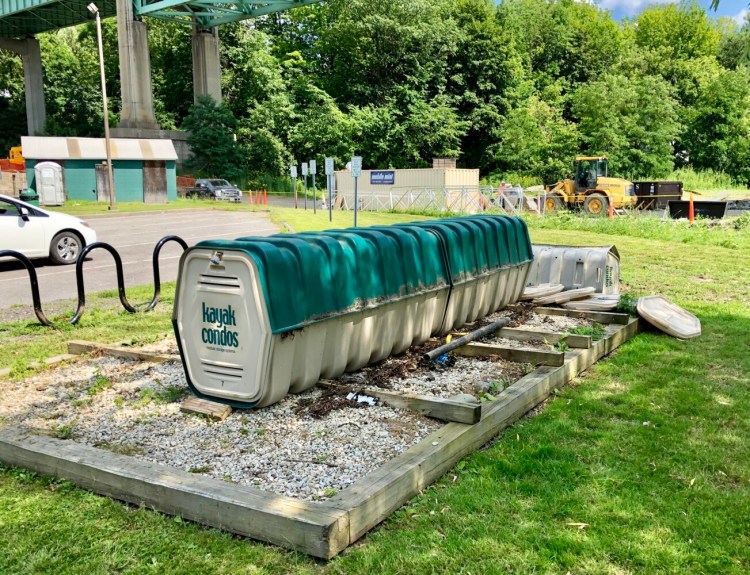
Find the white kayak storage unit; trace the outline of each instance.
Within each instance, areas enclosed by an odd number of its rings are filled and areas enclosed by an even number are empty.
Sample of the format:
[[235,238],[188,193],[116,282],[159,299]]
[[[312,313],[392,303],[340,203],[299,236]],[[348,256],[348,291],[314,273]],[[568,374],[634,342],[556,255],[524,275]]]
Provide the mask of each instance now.
[[503,216],[474,216],[379,227],[205,241],[185,251],[181,259],[173,316],[173,324],[188,384],[196,395],[238,407],[262,407],[314,386],[321,377],[331,378],[375,362],[482,317],[516,301],[522,293],[533,257],[527,227],[521,219]]
[[534,261],[527,282],[527,286],[536,286],[542,284],[563,284],[565,290],[593,287],[598,294],[615,295],[620,294],[620,256],[615,246],[591,247],[581,247],[534,244],[533,249]]

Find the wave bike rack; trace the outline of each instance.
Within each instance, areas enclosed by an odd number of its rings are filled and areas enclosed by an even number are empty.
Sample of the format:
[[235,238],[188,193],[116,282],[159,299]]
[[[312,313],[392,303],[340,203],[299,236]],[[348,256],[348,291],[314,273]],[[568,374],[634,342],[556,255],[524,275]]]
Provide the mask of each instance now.
[[[114,247],[104,242],[95,242],[83,248],[76,262],[76,280],[78,296],[78,303],[76,313],[68,322],[73,325],[77,324],[85,310],[85,292],[83,272],[83,265],[86,255],[97,249],[104,249],[111,254],[115,262],[119,299],[124,309],[130,313],[137,313],[138,309],[128,301],[125,292],[123,265],[121,257]],[[54,327],[53,323],[47,318],[42,309],[37,273],[31,260],[26,256],[14,250],[0,250],[0,257],[11,257],[21,262],[26,269],[29,275],[33,306],[36,317],[43,326]],[[160,252],[164,245],[172,241],[178,243],[185,251],[188,247],[187,243],[177,235],[168,235],[158,241],[154,249],[152,259],[154,282],[154,295],[148,304],[143,308],[144,313],[153,310],[159,301],[161,290],[159,260]]]

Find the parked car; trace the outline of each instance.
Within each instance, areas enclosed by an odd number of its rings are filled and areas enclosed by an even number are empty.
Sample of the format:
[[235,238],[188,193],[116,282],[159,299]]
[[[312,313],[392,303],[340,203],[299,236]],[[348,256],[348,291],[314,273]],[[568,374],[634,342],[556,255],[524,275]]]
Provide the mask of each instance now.
[[241,191],[235,186],[223,179],[197,179],[194,188],[190,188],[185,191],[185,196],[201,199],[210,199],[227,201],[240,202],[242,197]]
[[[98,240],[96,233],[84,220],[65,214],[48,211],[11,197],[0,195],[0,250],[12,250],[20,252],[30,258],[47,258],[57,264],[72,264],[76,262],[80,253],[85,246]],[[13,258],[0,258],[0,261],[7,261]]]

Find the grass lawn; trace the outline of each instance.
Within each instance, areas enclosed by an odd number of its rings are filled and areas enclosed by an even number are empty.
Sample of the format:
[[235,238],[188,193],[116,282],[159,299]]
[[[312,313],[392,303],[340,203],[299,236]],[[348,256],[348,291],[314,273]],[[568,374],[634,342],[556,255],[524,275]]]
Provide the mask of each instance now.
[[[605,246],[614,243],[621,253],[623,287],[635,295],[661,293],[700,316],[704,335],[688,343],[650,332],[640,334],[549,401],[541,413],[521,421],[489,445],[460,462],[456,468],[339,557],[327,563],[100,497],[65,483],[14,469],[0,469],[0,574],[88,574],[421,573],[558,573],[585,574],[696,573],[747,574],[750,570],[750,305],[750,256],[748,230],[661,222],[627,225],[623,220],[593,222],[564,217],[530,222],[533,242]],[[104,310],[84,316],[83,326],[53,332],[29,322],[1,325],[0,367],[59,352],[67,338],[121,341],[136,333],[144,340],[169,331],[169,305],[159,305],[156,313],[135,317]],[[300,231],[327,226],[327,215],[273,208],[272,217]],[[361,225],[418,219],[404,214],[362,214]],[[338,228],[351,224],[351,214],[343,213],[333,222]],[[151,293],[146,288],[130,301],[147,301]],[[163,290],[169,303],[175,288],[169,284]]]

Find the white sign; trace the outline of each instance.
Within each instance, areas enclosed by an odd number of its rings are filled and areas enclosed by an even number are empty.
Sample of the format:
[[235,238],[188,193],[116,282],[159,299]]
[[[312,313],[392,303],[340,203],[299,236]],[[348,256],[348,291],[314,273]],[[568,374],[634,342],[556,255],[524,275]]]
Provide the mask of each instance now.
[[362,169],[362,157],[354,156],[351,160],[351,172],[353,177],[360,177]]
[[301,169],[303,177],[308,175],[308,166],[307,162],[303,162],[301,165]]
[[292,178],[296,179],[297,177],[297,167],[296,165],[292,165],[290,168],[291,176]]
[[316,174],[316,160],[310,160],[309,162],[309,166],[310,174],[312,174],[312,175]]
[[331,157],[326,157],[325,160],[325,173],[328,177],[329,176],[334,174],[334,159]]

